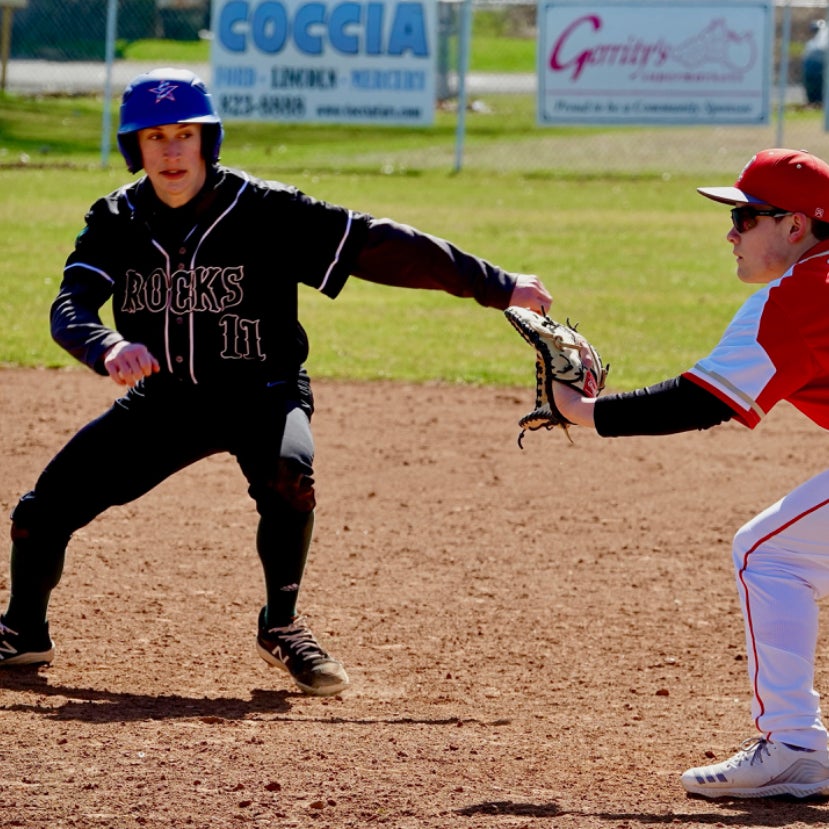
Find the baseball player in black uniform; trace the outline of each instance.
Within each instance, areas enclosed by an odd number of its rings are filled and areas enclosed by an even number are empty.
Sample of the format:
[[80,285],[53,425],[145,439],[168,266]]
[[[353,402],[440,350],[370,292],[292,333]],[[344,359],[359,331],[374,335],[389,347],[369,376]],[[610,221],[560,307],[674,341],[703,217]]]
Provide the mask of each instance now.
[[[298,318],[298,284],[305,284],[334,299],[350,275],[387,285],[442,290],[500,310],[515,304],[541,311],[552,299],[536,276],[510,273],[413,228],[314,199],[282,183],[261,180],[218,164],[223,128],[204,83],[188,70],[161,69],[136,77],[124,92],[117,140],[130,172],[146,171],[141,178],[94,202],[67,261],[62,282],[51,310],[51,330],[56,342],[91,369],[129,388],[109,409],[80,430],[57,454],[12,511],[11,588],[7,609],[0,619],[0,666],[50,662],[55,654],[46,619],[51,592],[59,583],[70,536],[112,505],[131,502],[180,469],[214,453],[229,452],[236,458],[260,517],[255,542],[265,575],[266,602],[259,615],[257,649],[266,661],[288,671],[303,693],[336,695],[350,684],[342,664],[324,651],[295,607],[315,519],[314,444],[309,425],[314,403],[304,366],[309,344]],[[127,466],[113,448],[127,439],[141,444]],[[103,325],[98,310],[111,300],[115,329]]]

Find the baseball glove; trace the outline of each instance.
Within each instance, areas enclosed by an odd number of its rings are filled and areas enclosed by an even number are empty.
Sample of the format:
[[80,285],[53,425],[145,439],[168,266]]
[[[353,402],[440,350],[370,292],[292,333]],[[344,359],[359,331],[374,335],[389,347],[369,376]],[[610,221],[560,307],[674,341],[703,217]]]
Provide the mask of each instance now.
[[[535,408],[519,420],[521,431],[518,440],[519,447],[523,448],[523,438],[527,430],[562,428],[570,441],[569,426],[573,425],[557,408],[554,399],[552,382],[560,382],[579,390],[585,397],[597,397],[604,387],[609,366],[605,367],[596,349],[568,321],[563,324],[543,315],[522,307],[511,306],[505,310],[506,317],[526,341],[536,349],[536,391]],[[585,349],[593,365],[588,365],[581,354]]]

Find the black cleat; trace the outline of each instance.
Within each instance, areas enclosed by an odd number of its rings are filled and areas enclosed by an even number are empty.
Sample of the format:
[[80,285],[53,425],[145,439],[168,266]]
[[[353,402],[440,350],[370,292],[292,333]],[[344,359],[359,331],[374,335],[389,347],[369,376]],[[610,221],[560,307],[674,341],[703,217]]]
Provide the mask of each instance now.
[[263,607],[259,617],[259,628],[257,640],[257,651],[265,661],[286,671],[290,674],[299,688],[306,694],[320,696],[329,696],[338,694],[349,686],[350,682],[342,663],[332,658],[317,641],[303,617],[297,615],[288,626],[268,628],[264,625],[265,611]]
[[0,667],[8,666],[50,663],[54,656],[54,646],[49,636],[48,623],[44,623],[40,631],[22,634],[8,626],[3,616],[0,616]]

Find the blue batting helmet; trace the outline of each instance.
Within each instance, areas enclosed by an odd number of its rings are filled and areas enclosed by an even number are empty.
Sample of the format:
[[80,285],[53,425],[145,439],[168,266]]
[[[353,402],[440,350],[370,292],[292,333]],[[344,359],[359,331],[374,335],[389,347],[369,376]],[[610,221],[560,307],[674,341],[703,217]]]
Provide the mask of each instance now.
[[141,169],[143,165],[136,134],[139,130],[174,123],[197,123],[205,125],[202,131],[202,154],[209,164],[217,163],[224,134],[221,122],[205,85],[199,77],[188,70],[171,68],[161,68],[140,75],[132,80],[123,93],[120,111],[120,121],[117,137],[119,148],[130,172],[134,173]]

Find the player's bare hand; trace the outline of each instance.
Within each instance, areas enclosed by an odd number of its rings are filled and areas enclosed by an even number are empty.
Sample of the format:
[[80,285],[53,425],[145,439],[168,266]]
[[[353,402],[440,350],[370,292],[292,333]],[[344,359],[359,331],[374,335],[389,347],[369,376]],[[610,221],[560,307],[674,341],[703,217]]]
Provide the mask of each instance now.
[[594,410],[595,398],[584,397],[579,390],[562,383],[553,381],[552,387],[555,404],[559,411],[573,424],[583,426],[594,427]]
[[515,283],[509,304],[529,309],[542,314],[548,311],[553,301],[551,295],[538,277],[531,274],[517,274]]
[[159,371],[160,367],[156,359],[143,344],[123,341],[111,347],[104,357],[104,367],[111,378],[120,385],[132,387],[143,378]]

